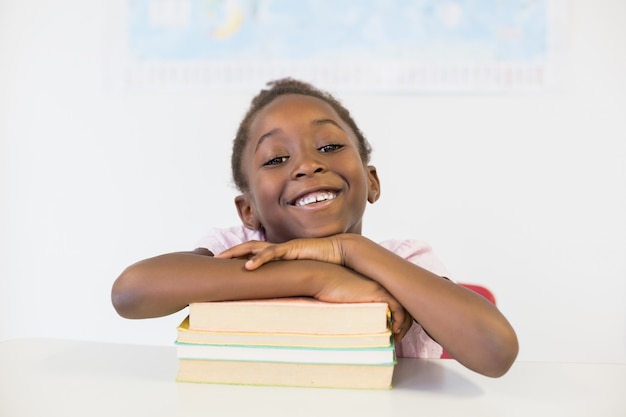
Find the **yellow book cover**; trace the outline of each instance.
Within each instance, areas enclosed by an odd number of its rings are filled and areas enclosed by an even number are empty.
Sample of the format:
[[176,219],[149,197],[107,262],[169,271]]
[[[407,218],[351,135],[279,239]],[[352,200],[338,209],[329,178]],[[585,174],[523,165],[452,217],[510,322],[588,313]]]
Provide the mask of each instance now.
[[321,334],[287,333],[246,332],[212,331],[193,330],[189,328],[189,317],[186,317],[177,329],[177,341],[182,343],[195,344],[240,345],[282,346],[317,347],[343,347],[347,348],[358,347],[380,347],[389,346],[391,342],[391,332],[388,327],[384,332],[363,334]]

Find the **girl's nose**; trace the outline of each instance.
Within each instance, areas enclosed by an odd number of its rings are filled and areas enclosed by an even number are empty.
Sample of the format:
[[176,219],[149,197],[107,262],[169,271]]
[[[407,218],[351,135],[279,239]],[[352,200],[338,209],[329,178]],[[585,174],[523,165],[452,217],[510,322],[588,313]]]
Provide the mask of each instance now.
[[327,167],[318,157],[308,154],[301,156],[297,162],[294,169],[292,174],[293,178],[299,178],[323,172],[327,170]]

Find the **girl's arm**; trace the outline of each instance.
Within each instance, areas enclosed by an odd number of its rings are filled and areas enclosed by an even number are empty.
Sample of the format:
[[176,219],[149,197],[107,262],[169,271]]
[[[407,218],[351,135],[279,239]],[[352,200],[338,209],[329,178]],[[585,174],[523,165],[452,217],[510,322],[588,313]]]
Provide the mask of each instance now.
[[[207,250],[198,250],[194,252],[172,253],[144,260],[128,267],[112,285],[112,302],[119,315],[128,318],[146,318],[164,316],[179,311],[193,302],[287,297],[294,296],[309,296],[331,302],[386,302],[394,315],[404,321],[410,320],[403,307],[383,286],[354,271],[339,265],[313,260],[304,260],[273,262],[255,271],[245,270],[243,259],[216,259]],[[403,335],[408,328],[407,324],[399,336]]]
[[343,265],[379,283],[397,299],[415,319],[436,341],[462,364],[480,373],[494,377],[503,375],[510,367],[517,356],[518,342],[513,328],[496,307],[479,295],[438,276],[406,260],[364,237],[356,234],[340,234],[328,238],[308,239],[298,239],[280,244],[273,244],[265,242],[247,242],[225,251],[220,257],[254,255],[245,263],[246,269],[255,270],[262,265],[270,265],[274,259],[311,259]]
[[455,358],[469,368],[486,375],[495,377],[503,375],[510,367],[518,354],[518,343],[516,335],[511,325],[495,306],[481,296],[450,281],[428,271],[383,248],[370,240],[358,235],[341,235],[340,240],[346,266],[378,282],[390,292],[407,310],[423,328]]

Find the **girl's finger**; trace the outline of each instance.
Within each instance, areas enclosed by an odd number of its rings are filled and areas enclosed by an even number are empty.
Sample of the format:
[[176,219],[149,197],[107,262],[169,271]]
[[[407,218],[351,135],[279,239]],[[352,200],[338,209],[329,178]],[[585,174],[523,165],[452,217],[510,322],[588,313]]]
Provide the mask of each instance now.
[[217,258],[236,258],[245,256],[257,253],[263,249],[267,245],[260,242],[252,241],[237,245],[226,250],[214,256]]

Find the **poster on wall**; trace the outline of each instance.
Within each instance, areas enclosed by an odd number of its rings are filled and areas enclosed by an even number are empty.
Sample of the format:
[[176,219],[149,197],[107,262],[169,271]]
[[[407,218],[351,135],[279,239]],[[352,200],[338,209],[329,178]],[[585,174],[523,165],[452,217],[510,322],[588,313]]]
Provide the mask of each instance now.
[[567,12],[565,0],[377,0],[124,0],[112,7],[109,19],[109,86],[115,92],[184,92],[256,90],[269,80],[289,76],[306,80],[325,88],[359,92],[403,93],[464,93],[544,91],[558,87],[561,78]]

